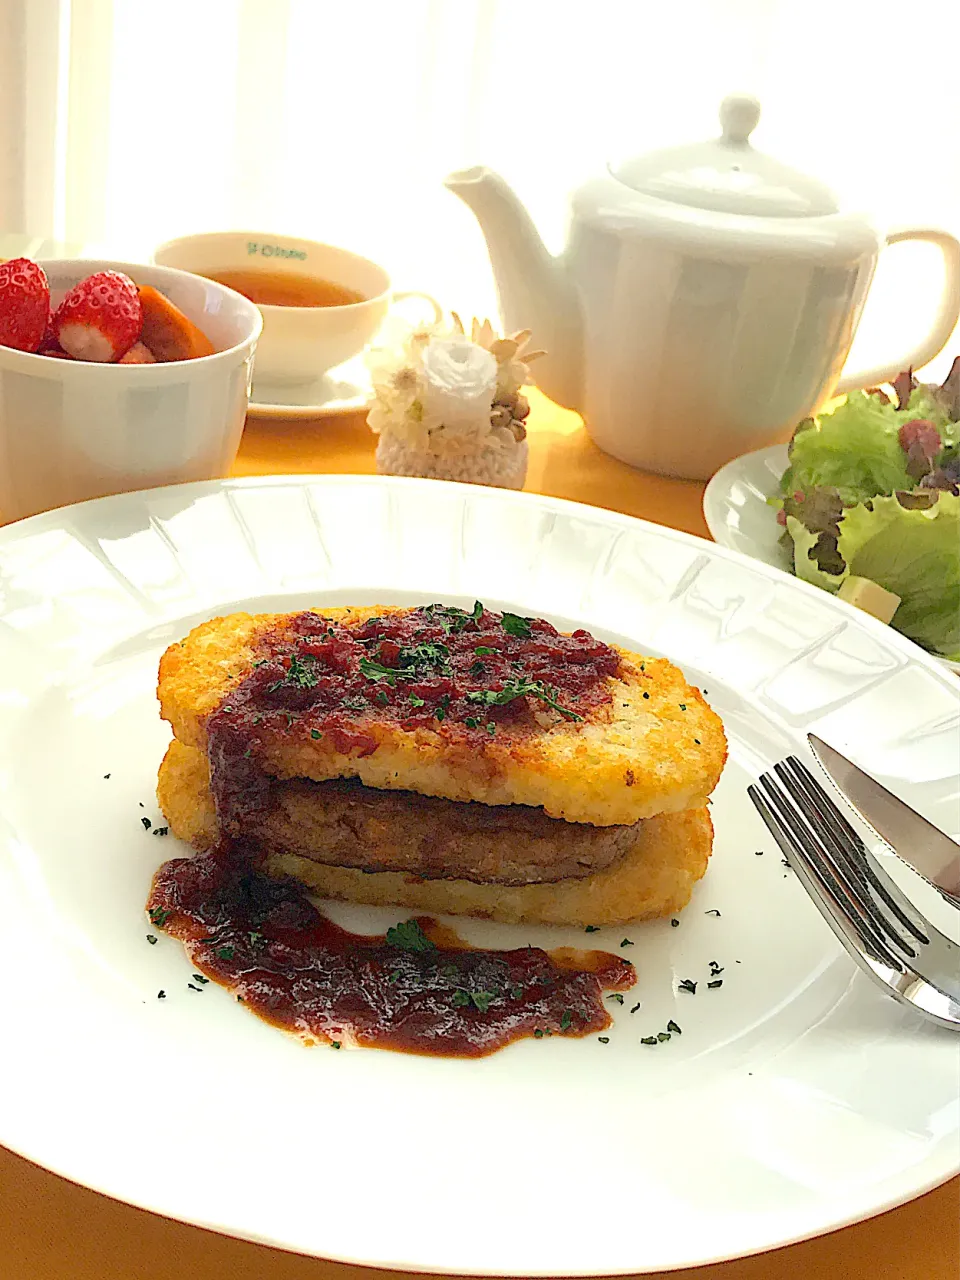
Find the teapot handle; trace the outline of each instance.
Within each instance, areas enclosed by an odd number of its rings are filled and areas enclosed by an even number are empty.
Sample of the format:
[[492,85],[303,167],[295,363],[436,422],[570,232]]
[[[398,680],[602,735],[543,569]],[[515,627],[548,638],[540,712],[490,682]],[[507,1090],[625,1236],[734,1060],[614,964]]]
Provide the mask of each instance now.
[[960,318],[960,242],[948,232],[934,228],[911,228],[891,233],[886,238],[887,245],[907,240],[925,241],[936,245],[943,254],[945,279],[938,312],[933,326],[921,344],[895,364],[864,370],[843,373],[833,393],[837,395],[850,391],[892,382],[901,371],[923,367],[944,348]]

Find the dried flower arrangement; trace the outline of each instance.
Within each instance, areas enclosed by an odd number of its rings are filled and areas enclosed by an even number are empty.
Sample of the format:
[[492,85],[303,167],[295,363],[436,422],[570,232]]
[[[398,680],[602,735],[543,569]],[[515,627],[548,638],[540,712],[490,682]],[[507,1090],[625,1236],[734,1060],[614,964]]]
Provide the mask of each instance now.
[[374,350],[369,362],[376,399],[367,417],[370,428],[379,435],[376,458],[380,474],[422,476],[519,489],[523,487],[527,463],[526,427],[529,404],[520,389],[530,381],[528,364],[543,352],[526,350],[531,334],[526,330],[505,338],[497,335],[489,321],[472,321],[469,337],[455,312],[450,326],[440,325],[410,331],[398,349]]

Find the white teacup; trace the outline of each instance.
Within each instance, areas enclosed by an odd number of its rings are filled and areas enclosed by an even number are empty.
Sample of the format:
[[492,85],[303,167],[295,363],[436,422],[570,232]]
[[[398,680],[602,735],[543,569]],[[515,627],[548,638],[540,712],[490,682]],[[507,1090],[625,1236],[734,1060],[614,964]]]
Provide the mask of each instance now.
[[428,294],[393,294],[388,273],[375,263],[345,249],[310,240],[274,236],[253,232],[216,232],[181,237],[162,244],[153,253],[154,262],[209,277],[234,272],[259,272],[326,281],[362,296],[360,301],[336,305],[288,306],[258,304],[265,320],[255,359],[258,382],[293,383],[310,381],[362,352],[380,329],[393,300],[411,296],[424,298],[438,321],[442,310]]
[[216,349],[212,356],[144,365],[83,362],[38,355],[0,346],[0,520],[9,521],[78,501],[125,491],[225,476],[235,457],[243,431],[251,380],[253,356],[262,321],[256,306],[235,292],[191,274],[156,266],[84,259],[41,260],[49,282],[54,308],[67,290],[91,273],[109,269],[125,272],[138,284],[151,285],[166,296],[204,332]]

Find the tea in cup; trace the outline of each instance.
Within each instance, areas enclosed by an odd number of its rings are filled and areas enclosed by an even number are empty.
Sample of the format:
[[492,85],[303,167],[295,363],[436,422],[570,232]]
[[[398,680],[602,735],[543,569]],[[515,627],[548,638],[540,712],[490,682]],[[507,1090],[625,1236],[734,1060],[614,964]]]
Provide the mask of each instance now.
[[359,354],[370,343],[384,321],[393,300],[409,296],[423,297],[438,321],[442,309],[429,295],[393,293],[388,273],[379,265],[348,250],[314,241],[246,232],[196,234],[168,241],[155,249],[153,262],[202,275],[232,289],[256,303],[263,315],[263,332],[257,348],[255,371],[259,382],[294,383],[310,381]]

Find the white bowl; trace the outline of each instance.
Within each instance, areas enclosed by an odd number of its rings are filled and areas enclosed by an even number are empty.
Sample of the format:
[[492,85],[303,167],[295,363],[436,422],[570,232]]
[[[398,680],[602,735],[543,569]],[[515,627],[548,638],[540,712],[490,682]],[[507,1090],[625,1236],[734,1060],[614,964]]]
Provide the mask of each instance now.
[[209,357],[145,365],[102,364],[41,356],[0,346],[0,520],[10,521],[62,505],[119,492],[224,476],[235,458],[244,425],[251,380],[253,356],[262,325],[259,309],[244,297],[216,283],[179,270],[120,262],[67,259],[41,261],[49,281],[54,308],[68,289],[91,273],[113,268],[161,291],[207,335],[217,350]]

